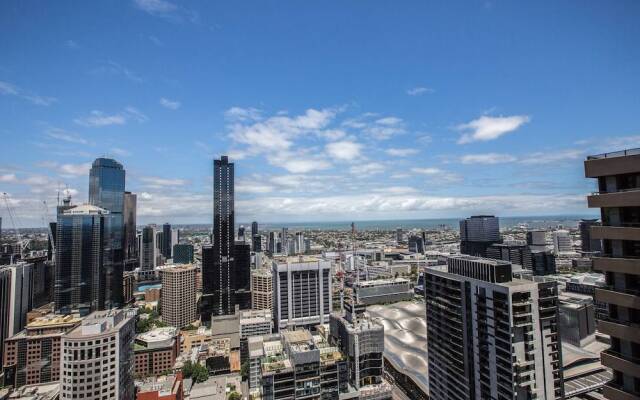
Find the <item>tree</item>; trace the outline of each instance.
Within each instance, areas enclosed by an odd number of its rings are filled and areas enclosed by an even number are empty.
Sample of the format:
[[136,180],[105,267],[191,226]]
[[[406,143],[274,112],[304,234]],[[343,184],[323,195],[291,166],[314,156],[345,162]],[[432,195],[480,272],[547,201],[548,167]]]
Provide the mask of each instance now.
[[230,393],[228,397],[228,400],[241,400],[242,397],[238,392],[234,391]]
[[182,370],[184,378],[191,378],[197,383],[203,382],[207,380],[209,376],[208,369],[204,366],[198,363],[193,363],[190,361],[186,361],[183,366]]
[[241,375],[243,379],[244,380],[248,379],[249,373],[249,363],[250,362],[246,361],[241,365]]

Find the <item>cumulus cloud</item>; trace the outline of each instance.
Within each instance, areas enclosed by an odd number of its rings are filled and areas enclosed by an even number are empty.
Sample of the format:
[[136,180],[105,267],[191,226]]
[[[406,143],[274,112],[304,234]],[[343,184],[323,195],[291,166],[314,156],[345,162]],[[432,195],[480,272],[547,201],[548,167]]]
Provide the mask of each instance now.
[[261,119],[262,111],[258,109],[250,107],[249,108],[235,107],[230,107],[224,114],[226,119],[234,121],[244,121],[251,120],[256,121]]
[[13,183],[17,182],[17,177],[14,173],[10,173],[8,174],[0,174],[0,183]]
[[462,182],[463,178],[459,175],[455,173],[438,168],[432,167],[415,167],[410,170],[414,173],[421,175],[428,176],[430,183],[441,184],[450,184]]
[[267,160],[273,165],[275,165],[285,169],[289,172],[297,174],[302,174],[314,171],[327,169],[331,167],[331,164],[321,156],[308,154],[302,151],[295,152],[287,151],[281,151],[267,155]]
[[459,160],[464,164],[487,164],[489,165],[496,164],[513,162],[517,160],[517,158],[513,156],[508,154],[492,153],[487,153],[483,154],[470,154],[462,156]]
[[177,101],[167,99],[167,98],[162,97],[161,99],[160,97],[159,103],[164,107],[171,110],[176,110],[181,107],[181,103]]
[[359,143],[352,141],[342,141],[329,143],[325,147],[327,154],[335,159],[345,161],[353,161],[361,156],[361,151],[362,147]]
[[384,151],[389,155],[397,157],[405,157],[416,154],[420,151],[419,150],[411,148],[390,148]]
[[478,141],[487,141],[494,140],[506,134],[514,131],[526,123],[530,121],[530,117],[525,115],[520,115],[505,117],[493,117],[484,115],[479,118],[458,126],[457,130],[464,132],[458,141],[458,144],[465,144]]
[[354,165],[350,168],[350,173],[354,175],[362,176],[366,176],[370,175],[379,174],[385,171],[385,167],[381,163],[370,162],[368,163],[361,163]]
[[14,96],[30,102],[35,105],[44,106],[48,106],[58,101],[55,97],[50,97],[38,95],[24,90],[16,85],[4,81],[0,81],[0,94],[5,95]]

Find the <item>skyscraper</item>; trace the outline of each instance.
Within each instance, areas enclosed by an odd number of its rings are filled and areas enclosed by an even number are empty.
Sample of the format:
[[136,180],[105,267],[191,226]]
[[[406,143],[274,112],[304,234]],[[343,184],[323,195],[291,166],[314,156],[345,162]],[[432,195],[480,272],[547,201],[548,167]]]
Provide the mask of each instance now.
[[92,205],[81,205],[66,210],[58,215],[56,239],[56,261],[54,291],[55,309],[63,313],[69,313],[73,310],[79,309],[85,312],[104,309],[106,292],[104,270],[106,248],[112,241],[108,236],[108,219],[109,211]]
[[250,309],[251,307],[251,264],[250,245],[242,240],[235,243],[235,264],[234,273],[235,277],[234,294],[235,303],[238,304],[241,310]]
[[234,301],[233,297],[235,273],[234,268],[234,247],[235,243],[234,220],[234,164],[230,163],[227,156],[222,156],[220,160],[214,160],[214,166],[213,185],[214,189],[213,200],[213,246],[209,248],[203,248],[203,291],[201,315],[203,321],[208,323],[212,315],[228,315],[234,313]]
[[190,324],[197,319],[196,290],[196,268],[186,263],[185,265],[163,268],[161,272],[162,282],[161,300],[162,320],[169,325],[174,327],[181,328]]
[[611,348],[601,353],[602,365],[613,369],[613,379],[603,388],[603,395],[609,399],[640,399],[640,227],[640,163],[640,153],[636,150],[627,150],[618,152],[587,157],[584,163],[586,178],[597,178],[597,192],[587,197],[588,206],[592,208],[600,208],[602,226],[591,226],[590,233],[592,240],[602,240],[602,251],[600,256],[593,258],[593,269],[605,274],[606,286],[595,289],[595,302],[607,304],[608,314],[598,322],[598,332],[611,336]]
[[4,348],[4,340],[21,331],[26,325],[27,312],[31,311],[32,287],[32,264],[21,262],[16,264],[5,266],[0,266],[0,344],[0,360],[2,360]]
[[89,186],[89,204],[109,211],[104,218],[105,249],[103,254],[104,288],[104,308],[118,307],[123,304],[123,286],[124,254],[123,250],[124,240],[124,229],[125,171],[120,163],[112,159],[98,158],[93,163],[90,171]]
[[535,398],[551,400],[563,398],[560,346],[557,333],[558,327],[557,285],[554,281],[514,279],[509,262],[461,255],[449,257],[447,267],[427,267],[425,274],[425,289],[429,378],[429,397],[434,400],[496,399],[500,398],[522,400]]
[[162,235],[161,252],[165,259],[168,259],[172,258],[172,231],[170,223],[164,223],[162,231]]
[[581,241],[581,250],[584,252],[601,252],[602,248],[602,243],[600,239],[591,239],[591,226],[601,226],[597,219],[582,219],[579,223],[579,229]]
[[289,249],[288,242],[288,229],[284,226],[281,231],[281,249],[282,253],[287,254],[288,254],[288,247]]
[[252,237],[255,237],[259,232],[259,228],[258,223],[257,221],[253,221],[251,227],[251,233]]
[[499,229],[499,219],[494,216],[473,216],[460,221],[460,252],[463,254],[486,257],[486,252],[488,247],[493,244],[502,242]]
[[154,269],[156,266],[156,253],[157,249],[156,240],[156,229],[155,225],[149,225],[143,228],[139,247],[140,263],[140,280],[152,279],[154,274]]
[[573,248],[572,245],[572,241],[568,231],[564,230],[559,230],[554,232],[553,233],[553,238],[554,252],[557,254],[572,252]]
[[124,192],[124,199],[123,213],[124,221],[124,257],[126,268],[126,270],[134,270],[138,265],[138,255],[137,232],[137,195],[130,192]]

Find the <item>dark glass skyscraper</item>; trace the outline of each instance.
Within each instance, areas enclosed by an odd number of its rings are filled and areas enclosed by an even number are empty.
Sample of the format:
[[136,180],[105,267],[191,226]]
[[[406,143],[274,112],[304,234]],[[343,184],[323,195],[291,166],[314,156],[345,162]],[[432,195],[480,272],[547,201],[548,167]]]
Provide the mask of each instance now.
[[137,227],[137,195],[130,192],[124,192],[124,199],[123,215],[124,219],[124,260],[128,270],[134,270],[138,265]]
[[234,290],[235,286],[234,261],[234,164],[230,163],[227,156],[222,156],[220,160],[214,160],[214,176],[213,210],[214,214],[213,227],[213,246],[209,248],[203,248],[203,292],[201,313],[203,322],[209,323],[211,315],[228,315],[234,313]]
[[54,288],[55,309],[65,314],[78,309],[87,312],[104,308],[106,291],[104,270],[105,254],[106,245],[110,240],[107,236],[108,211],[91,205],[85,205],[71,208],[58,215],[56,238],[56,262]]
[[163,225],[162,236],[161,251],[163,256],[167,259],[172,258],[172,231],[171,226],[168,222]]
[[123,250],[124,244],[124,213],[125,171],[120,163],[112,159],[99,158],[94,161],[90,171],[89,192],[89,203],[109,211],[104,218],[104,227],[105,243],[103,267],[104,280],[103,284],[105,292],[104,299],[104,308],[118,307],[123,304],[123,280],[124,258]]

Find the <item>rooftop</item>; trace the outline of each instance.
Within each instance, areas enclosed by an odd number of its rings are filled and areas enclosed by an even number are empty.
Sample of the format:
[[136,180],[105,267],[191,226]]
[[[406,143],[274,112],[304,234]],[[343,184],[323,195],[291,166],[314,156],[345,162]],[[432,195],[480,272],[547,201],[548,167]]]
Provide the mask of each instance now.
[[63,215],[92,215],[105,214],[109,214],[109,211],[105,209],[92,205],[86,204],[78,205],[71,208],[63,211]]
[[636,148],[632,149],[627,149],[619,151],[613,152],[604,153],[593,155],[587,156],[587,160],[591,160],[609,158],[621,157],[633,155],[640,155],[640,148]]

